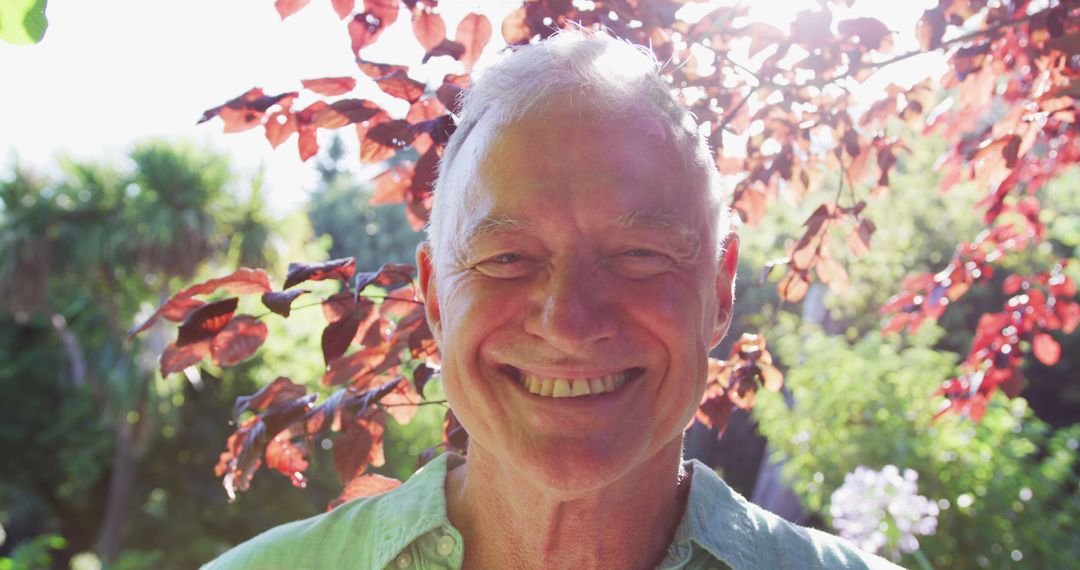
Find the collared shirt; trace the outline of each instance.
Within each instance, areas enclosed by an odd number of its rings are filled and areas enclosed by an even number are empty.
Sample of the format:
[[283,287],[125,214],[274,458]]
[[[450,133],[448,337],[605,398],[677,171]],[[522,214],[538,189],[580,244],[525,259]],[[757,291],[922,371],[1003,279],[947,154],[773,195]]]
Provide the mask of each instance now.
[[[379,496],[351,501],[325,514],[276,527],[240,545],[204,566],[202,570],[401,569],[460,569],[463,558],[463,538],[448,520],[444,486],[447,471],[465,462],[463,457],[445,453],[417,472],[403,486]],[[728,569],[735,570],[824,568],[829,569],[899,568],[880,558],[865,554],[846,541],[816,530],[797,526],[750,503],[729,488],[714,471],[694,459],[685,466],[693,474],[686,510],[660,569]]]

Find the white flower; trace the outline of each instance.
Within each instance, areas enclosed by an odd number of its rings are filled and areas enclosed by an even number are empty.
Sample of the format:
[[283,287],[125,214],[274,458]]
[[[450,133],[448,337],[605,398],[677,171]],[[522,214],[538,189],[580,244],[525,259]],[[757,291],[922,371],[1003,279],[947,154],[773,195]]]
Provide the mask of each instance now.
[[833,526],[841,536],[853,542],[865,551],[878,554],[884,547],[893,559],[899,558],[901,552],[912,552],[920,548],[916,535],[926,536],[935,534],[939,510],[936,503],[917,493],[917,473],[911,469],[905,469],[902,475],[896,466],[886,465],[880,472],[859,465],[853,473],[845,474],[845,482],[832,494],[829,512],[833,519]]

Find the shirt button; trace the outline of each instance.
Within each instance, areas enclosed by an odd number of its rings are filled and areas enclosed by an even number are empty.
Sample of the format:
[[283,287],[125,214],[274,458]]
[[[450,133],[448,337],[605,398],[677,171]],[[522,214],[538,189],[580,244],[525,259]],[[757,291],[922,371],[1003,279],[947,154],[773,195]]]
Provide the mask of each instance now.
[[438,540],[437,547],[438,553],[443,556],[449,556],[454,551],[456,544],[454,538],[448,535],[445,535]]
[[410,552],[404,552],[398,556],[396,560],[396,566],[403,569],[408,568],[412,563],[412,558]]

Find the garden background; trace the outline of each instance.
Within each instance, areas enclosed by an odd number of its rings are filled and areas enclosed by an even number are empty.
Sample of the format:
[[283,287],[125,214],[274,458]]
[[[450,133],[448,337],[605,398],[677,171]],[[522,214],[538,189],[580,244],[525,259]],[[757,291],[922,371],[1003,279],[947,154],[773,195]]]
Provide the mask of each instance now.
[[[423,183],[453,121],[443,118],[474,64],[478,72],[508,44],[532,41],[565,23],[601,24],[654,49],[672,83],[707,127],[743,222],[735,323],[714,357],[724,359],[687,441],[687,453],[713,466],[742,494],[792,520],[847,535],[908,567],[964,568],[1067,567],[1080,557],[1080,341],[1075,283],[1080,277],[1080,148],[1076,98],[1080,96],[1080,19],[1077,2],[934,1],[902,7],[885,2],[783,2],[750,8],[730,2],[460,2],[247,0],[233,3],[104,2],[82,8],[57,2],[4,0],[0,22],[0,58],[10,82],[0,105],[0,394],[0,568],[191,568],[276,524],[324,512],[348,482],[375,475],[406,479],[430,448],[459,444],[445,429],[435,356],[418,349],[425,339],[381,298],[409,290],[392,264],[411,264],[431,192]],[[176,292],[241,268],[263,268],[274,285],[297,277],[310,292],[275,303],[244,296],[238,310],[259,317],[259,342],[163,363],[158,358],[218,338],[229,322],[248,324],[232,311],[211,331],[198,308],[227,305],[237,291],[237,281],[182,298]],[[369,300],[355,303],[385,327],[374,343],[332,303],[318,302],[350,287]],[[408,351],[385,368],[330,375],[377,346]],[[362,430],[306,424],[318,411],[350,416]],[[241,400],[281,378],[291,378],[287,396]],[[155,319],[155,309],[170,299],[191,302],[181,314]],[[360,432],[369,439],[363,460],[342,460]],[[210,336],[193,339],[164,320],[200,326]],[[351,258],[352,264],[288,265]]]

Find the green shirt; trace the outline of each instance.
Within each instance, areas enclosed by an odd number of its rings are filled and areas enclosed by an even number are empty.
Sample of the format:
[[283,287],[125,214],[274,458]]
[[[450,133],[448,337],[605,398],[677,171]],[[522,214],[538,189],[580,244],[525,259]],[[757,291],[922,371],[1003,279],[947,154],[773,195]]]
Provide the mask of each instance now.
[[[202,570],[267,569],[460,569],[463,557],[463,539],[447,518],[444,484],[447,471],[464,462],[463,457],[445,453],[417,472],[403,486],[379,496],[351,501],[325,514],[276,527],[236,547],[204,566]],[[752,504],[729,488],[715,472],[694,459],[687,466],[692,475],[688,505],[660,569],[730,569],[735,570],[824,568],[829,569],[898,568],[882,559],[863,553],[848,542],[825,533],[795,525]]]

